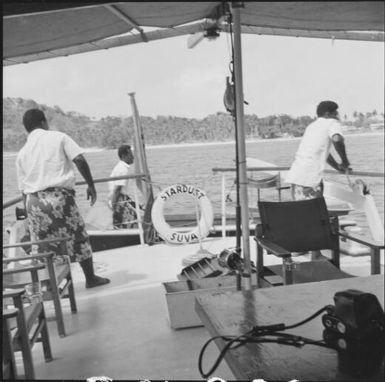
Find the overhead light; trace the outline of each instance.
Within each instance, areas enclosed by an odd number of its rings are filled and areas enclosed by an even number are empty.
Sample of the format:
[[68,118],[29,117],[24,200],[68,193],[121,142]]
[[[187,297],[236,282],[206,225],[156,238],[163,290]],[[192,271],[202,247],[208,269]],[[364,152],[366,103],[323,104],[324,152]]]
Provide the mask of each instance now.
[[209,40],[213,40],[220,36],[219,32],[217,27],[215,27],[205,30],[204,38],[205,37],[209,39]]
[[203,32],[198,32],[188,37],[187,44],[188,48],[191,49],[195,47],[198,44],[205,38],[206,38],[210,41],[214,40],[221,35],[219,34],[217,26],[212,28],[207,29]]

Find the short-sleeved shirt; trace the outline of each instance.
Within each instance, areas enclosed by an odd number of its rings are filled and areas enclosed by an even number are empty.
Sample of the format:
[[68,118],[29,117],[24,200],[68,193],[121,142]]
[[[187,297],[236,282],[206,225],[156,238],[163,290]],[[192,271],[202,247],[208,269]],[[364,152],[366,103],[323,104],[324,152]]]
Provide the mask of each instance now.
[[78,155],[83,154],[84,150],[78,146],[74,140],[64,133],[57,131],[52,131],[39,128],[29,133],[26,144],[22,148],[18,154],[16,160],[16,166],[19,190],[27,194],[43,190],[50,187],[61,187],[69,189],[73,189],[75,185],[75,181],[76,177],[72,160]]
[[332,142],[333,135],[338,134],[342,135],[341,125],[338,120],[330,118],[319,118],[309,125],[306,129],[295,156],[295,159],[285,179],[285,182],[308,187],[315,187],[321,182],[326,165]]
[[[132,175],[132,171],[130,165],[129,165],[125,162],[121,160],[116,164],[110,175],[110,177],[116,177],[121,176]],[[107,184],[109,184],[109,197],[113,197],[112,196],[115,186],[122,186],[122,190],[121,191],[122,193],[130,196],[133,197],[133,195],[130,195],[130,190],[129,179],[123,179],[119,180],[111,181]]]

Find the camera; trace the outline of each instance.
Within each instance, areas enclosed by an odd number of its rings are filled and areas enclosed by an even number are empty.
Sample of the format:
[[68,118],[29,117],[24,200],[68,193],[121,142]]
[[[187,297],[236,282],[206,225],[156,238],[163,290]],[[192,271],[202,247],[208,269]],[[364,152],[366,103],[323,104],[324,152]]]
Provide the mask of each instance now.
[[365,339],[375,335],[380,335],[384,336],[385,326],[385,317],[384,312],[376,296],[370,293],[350,289],[345,291],[337,292],[334,297],[335,306],[329,305],[327,308],[327,313],[322,317],[322,321],[325,328],[339,334],[349,338]]
[[380,368],[383,362],[384,357],[385,335],[385,317],[384,312],[376,296],[370,293],[350,289],[335,294],[334,299],[335,306],[331,305],[327,306],[327,313],[322,316],[322,322],[324,326],[323,337],[324,341],[331,347],[337,350],[338,354],[338,361],[340,369],[349,374],[362,377],[367,377],[376,373]]

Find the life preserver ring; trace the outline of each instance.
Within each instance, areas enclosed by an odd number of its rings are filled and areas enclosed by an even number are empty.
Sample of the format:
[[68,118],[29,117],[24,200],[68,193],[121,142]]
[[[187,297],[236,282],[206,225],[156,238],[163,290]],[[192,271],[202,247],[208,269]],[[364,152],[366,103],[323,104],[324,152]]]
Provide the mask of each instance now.
[[[213,223],[213,209],[210,201],[205,192],[198,188],[191,185],[177,184],[164,189],[157,197],[153,204],[151,214],[153,225],[161,237],[167,242],[173,244],[185,244],[199,241],[199,238],[203,239],[208,235]],[[201,213],[201,217],[198,225],[192,230],[185,232],[178,232],[175,228],[171,228],[164,218],[164,206],[168,199],[174,195],[178,195],[181,194],[186,194],[192,196],[199,205]]]

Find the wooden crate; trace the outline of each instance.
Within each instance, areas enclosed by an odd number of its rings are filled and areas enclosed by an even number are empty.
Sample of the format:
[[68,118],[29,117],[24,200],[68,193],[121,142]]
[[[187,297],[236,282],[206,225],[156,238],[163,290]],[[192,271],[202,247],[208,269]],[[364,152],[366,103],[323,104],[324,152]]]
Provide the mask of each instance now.
[[219,291],[229,291],[236,290],[236,275],[231,276],[221,276],[210,278],[191,280],[168,282],[163,283],[166,293],[165,293],[169,316],[170,327],[174,329],[179,329],[199,326],[203,325],[195,310],[195,297],[203,294],[212,293]]

